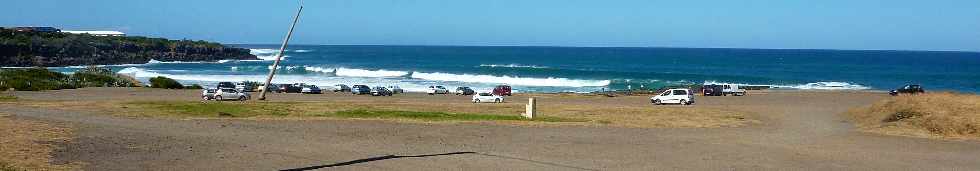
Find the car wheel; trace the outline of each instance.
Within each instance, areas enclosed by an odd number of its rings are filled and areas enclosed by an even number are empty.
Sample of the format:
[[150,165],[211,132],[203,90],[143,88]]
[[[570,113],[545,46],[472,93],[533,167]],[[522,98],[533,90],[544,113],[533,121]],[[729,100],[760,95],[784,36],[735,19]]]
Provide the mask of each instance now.
[[658,98],[656,101],[655,99],[653,103],[656,105],[661,105],[662,104],[660,100]]
[[241,96],[237,99],[240,101],[246,101],[246,98],[243,96]]
[[213,98],[217,101],[222,101],[223,100],[222,96],[218,95],[220,96],[216,96]]
[[680,100],[680,104],[683,105],[688,105],[688,104],[686,100]]
[[501,101],[501,99],[495,99],[495,103],[500,103]]
[[474,99],[474,103],[479,103],[482,101],[480,99],[476,99],[475,101]]
[[202,100],[205,101],[211,100],[206,96],[202,96]]

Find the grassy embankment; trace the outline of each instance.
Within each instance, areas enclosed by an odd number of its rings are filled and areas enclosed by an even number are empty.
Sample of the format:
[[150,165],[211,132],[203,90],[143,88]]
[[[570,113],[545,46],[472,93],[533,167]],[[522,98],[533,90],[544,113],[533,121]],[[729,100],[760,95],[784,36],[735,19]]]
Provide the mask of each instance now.
[[735,127],[758,122],[748,118],[742,112],[711,108],[670,106],[657,108],[551,103],[539,104],[539,112],[544,115],[531,120],[525,119],[518,115],[524,111],[524,104],[514,103],[476,105],[468,103],[456,104],[398,102],[377,102],[370,106],[360,102],[335,101],[329,102],[203,102],[185,101],[137,101],[120,103],[121,107],[108,107],[122,110],[107,112],[131,116],[212,118],[217,117],[255,118],[315,118],[319,117],[433,122],[454,121],[492,121],[530,123],[564,123],[580,125],[599,125],[653,128],[698,128]]
[[283,117],[287,116],[312,117],[350,118],[371,119],[403,119],[419,121],[523,121],[546,122],[585,122],[589,120],[555,117],[540,117],[533,119],[528,119],[515,115],[464,113],[433,111],[411,111],[384,109],[362,106],[357,106],[334,104],[325,104],[306,102],[252,102],[248,103],[230,102],[207,102],[157,101],[145,102],[131,102],[123,103],[126,109],[130,109],[129,113],[137,113],[149,116],[180,116],[203,117]]
[[861,129],[872,132],[893,135],[937,138],[980,139],[980,96],[973,94],[943,93],[930,93],[925,95],[907,96],[902,96],[891,98],[877,102],[872,105],[850,110],[847,114],[854,120]]

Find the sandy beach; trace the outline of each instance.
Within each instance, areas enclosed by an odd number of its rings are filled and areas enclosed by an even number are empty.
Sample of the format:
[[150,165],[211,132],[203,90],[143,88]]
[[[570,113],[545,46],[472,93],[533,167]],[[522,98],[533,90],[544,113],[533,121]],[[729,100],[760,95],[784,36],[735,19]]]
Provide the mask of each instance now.
[[[73,131],[71,140],[56,144],[52,154],[54,163],[81,163],[83,170],[124,170],[134,168],[153,170],[281,170],[286,169],[389,170],[733,170],[789,169],[848,170],[974,170],[980,168],[980,143],[975,141],[926,139],[872,134],[859,131],[840,114],[851,108],[871,103],[888,95],[876,92],[809,92],[781,91],[753,92],[743,97],[698,97],[698,104],[693,106],[653,106],[642,96],[615,97],[572,95],[537,95],[544,108],[550,105],[584,106],[596,108],[650,108],[656,110],[675,108],[728,109],[746,113],[745,119],[754,121],[745,124],[700,127],[684,124],[643,127],[609,124],[534,125],[487,122],[411,122],[365,119],[329,119],[301,117],[278,119],[236,118],[232,119],[123,116],[99,112],[99,106],[32,107],[23,103],[72,103],[122,100],[200,101],[193,90],[166,90],[135,88],[86,88],[84,89],[35,92],[12,92],[21,99],[0,106],[11,118],[69,126]],[[467,97],[447,95],[402,94],[391,97],[375,97],[328,93],[322,95],[276,94],[269,98],[275,101],[312,101],[401,104],[477,105],[466,102]],[[500,106],[523,106],[522,102],[513,100]],[[525,99],[524,94],[510,99]],[[618,115],[613,112],[598,115]]]

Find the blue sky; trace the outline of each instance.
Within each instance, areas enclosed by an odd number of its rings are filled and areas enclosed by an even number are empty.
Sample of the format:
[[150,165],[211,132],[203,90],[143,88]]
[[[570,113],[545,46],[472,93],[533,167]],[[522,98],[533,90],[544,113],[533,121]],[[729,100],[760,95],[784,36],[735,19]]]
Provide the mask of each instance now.
[[[307,0],[305,10],[293,41],[300,44],[377,44],[400,45],[494,45],[691,47],[847,49],[944,50],[980,51],[980,0],[939,0],[933,1],[911,0],[736,0],[694,0],[690,1],[668,0],[479,0]],[[298,5],[296,1],[259,0],[214,1],[209,0],[8,0],[0,8],[0,26],[35,25],[87,30],[119,30],[134,35],[180,39],[200,39],[225,43],[280,43]]]

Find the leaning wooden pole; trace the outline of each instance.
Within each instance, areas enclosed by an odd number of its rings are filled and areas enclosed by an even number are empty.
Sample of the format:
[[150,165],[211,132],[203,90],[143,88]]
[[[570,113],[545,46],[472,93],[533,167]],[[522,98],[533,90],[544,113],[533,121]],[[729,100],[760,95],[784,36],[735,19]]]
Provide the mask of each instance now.
[[274,62],[270,69],[270,73],[264,83],[264,86],[260,93],[259,100],[266,100],[266,94],[271,84],[271,82],[276,73],[276,72],[287,47],[289,41],[303,9],[302,0],[299,9],[294,18],[294,20],[288,32],[286,37],[281,46],[279,53],[277,54]]

